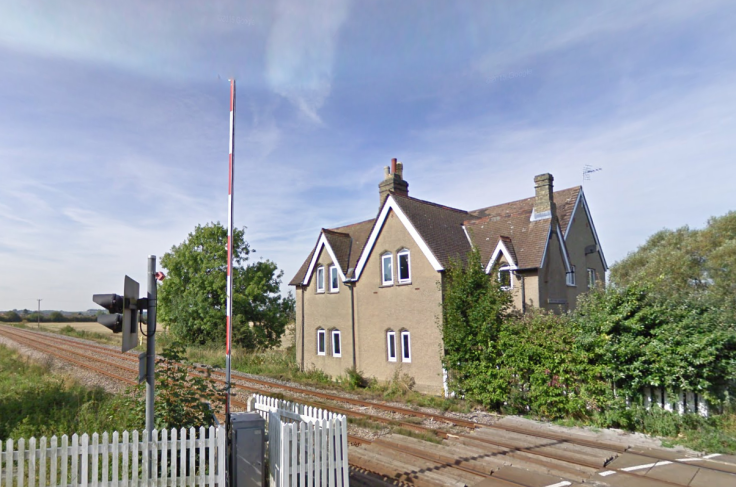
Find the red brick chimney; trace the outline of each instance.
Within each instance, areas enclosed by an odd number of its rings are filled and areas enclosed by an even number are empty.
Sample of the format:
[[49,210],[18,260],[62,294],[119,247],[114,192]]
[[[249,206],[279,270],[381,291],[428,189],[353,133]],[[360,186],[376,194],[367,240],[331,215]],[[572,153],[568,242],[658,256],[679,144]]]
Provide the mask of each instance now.
[[408,182],[403,180],[403,164],[394,157],[391,162],[391,166],[386,166],[384,169],[384,180],[379,185],[380,204],[379,209],[380,210],[389,194],[390,193],[399,195],[408,196]]

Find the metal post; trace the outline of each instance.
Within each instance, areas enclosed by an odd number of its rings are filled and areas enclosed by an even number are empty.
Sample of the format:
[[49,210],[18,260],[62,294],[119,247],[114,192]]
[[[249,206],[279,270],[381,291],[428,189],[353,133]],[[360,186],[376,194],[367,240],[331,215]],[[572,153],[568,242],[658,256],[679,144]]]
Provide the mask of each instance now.
[[[156,273],[156,255],[149,255],[148,260],[147,293],[148,302],[147,323],[146,373],[146,429],[149,441],[151,440],[154,427],[155,356],[156,355],[155,346],[156,314],[157,284],[155,275]],[[151,472],[150,471],[151,463],[149,458],[149,477]]]
[[232,297],[233,281],[232,268],[234,237],[233,227],[234,223],[233,210],[234,153],[235,105],[235,80],[231,78],[230,119],[229,162],[228,191],[228,222],[227,245],[227,270],[226,293],[226,403],[225,407],[226,417],[226,424],[230,425],[231,401],[231,356],[232,334]]
[[[226,294],[226,389],[225,420],[229,438],[231,438],[231,357],[232,335],[232,305],[233,273],[232,268],[234,240],[233,226],[234,222],[233,212],[234,174],[234,157],[235,101],[235,79],[231,79],[230,118],[229,159],[228,194],[228,219],[227,242],[227,271]],[[226,484],[232,487],[232,471],[231,456],[228,454]],[[231,449],[233,444],[229,440],[228,444]]]
[[41,329],[40,328],[40,315],[41,317],[40,302],[43,300],[41,299],[37,299],[38,303],[37,324],[37,328]]

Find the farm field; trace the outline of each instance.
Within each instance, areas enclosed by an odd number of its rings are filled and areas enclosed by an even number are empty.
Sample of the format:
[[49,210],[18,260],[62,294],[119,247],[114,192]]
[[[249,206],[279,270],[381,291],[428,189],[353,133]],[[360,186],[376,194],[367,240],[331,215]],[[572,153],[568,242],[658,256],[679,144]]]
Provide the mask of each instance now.
[[[52,323],[42,323],[41,326],[51,331],[57,332],[66,326],[70,326],[80,331],[109,334],[109,335],[113,335],[112,331],[100,324],[95,322],[74,322]],[[28,327],[32,328],[34,327],[32,323],[28,323]]]

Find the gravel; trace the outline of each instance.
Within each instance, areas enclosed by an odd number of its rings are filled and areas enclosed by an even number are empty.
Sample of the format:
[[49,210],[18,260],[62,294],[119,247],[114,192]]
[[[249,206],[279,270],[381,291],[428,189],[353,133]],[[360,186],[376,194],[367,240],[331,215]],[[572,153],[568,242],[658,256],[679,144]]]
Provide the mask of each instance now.
[[93,372],[47,354],[38,351],[14,341],[4,336],[0,335],[0,343],[8,347],[16,350],[33,361],[47,367],[50,372],[57,376],[74,378],[79,383],[88,387],[100,387],[111,393],[118,394],[125,392],[126,386],[115,380]]

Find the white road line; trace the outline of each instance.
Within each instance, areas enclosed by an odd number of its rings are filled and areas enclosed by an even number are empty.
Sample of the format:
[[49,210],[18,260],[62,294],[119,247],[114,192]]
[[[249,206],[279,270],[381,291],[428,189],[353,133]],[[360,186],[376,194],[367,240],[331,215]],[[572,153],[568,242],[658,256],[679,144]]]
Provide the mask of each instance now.
[[571,485],[571,482],[567,481],[561,481],[561,482],[553,484],[551,484],[545,487],[565,487]]
[[599,472],[599,475],[602,476],[607,476],[612,475],[616,473],[615,471],[609,471],[611,470],[607,471]]
[[647,468],[651,468],[656,466],[660,466],[669,464],[673,463],[670,461],[661,461],[653,463],[641,465],[622,468],[621,470],[629,472],[629,471],[633,471]]
[[675,461],[682,462],[701,461],[701,460],[714,458],[722,455],[723,454],[716,453],[715,454],[711,454],[701,457],[691,457],[683,458],[675,460]]

